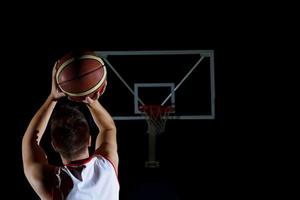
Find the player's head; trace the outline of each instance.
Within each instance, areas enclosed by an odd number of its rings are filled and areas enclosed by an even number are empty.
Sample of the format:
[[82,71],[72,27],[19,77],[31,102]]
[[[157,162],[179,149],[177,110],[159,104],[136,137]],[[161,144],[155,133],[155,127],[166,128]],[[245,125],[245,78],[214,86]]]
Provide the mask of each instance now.
[[56,109],[52,116],[51,123],[51,132],[52,144],[57,152],[63,157],[68,159],[73,158],[81,154],[87,150],[89,145],[90,145],[90,141],[89,126],[82,112],[75,108],[68,106],[63,106],[57,109]]

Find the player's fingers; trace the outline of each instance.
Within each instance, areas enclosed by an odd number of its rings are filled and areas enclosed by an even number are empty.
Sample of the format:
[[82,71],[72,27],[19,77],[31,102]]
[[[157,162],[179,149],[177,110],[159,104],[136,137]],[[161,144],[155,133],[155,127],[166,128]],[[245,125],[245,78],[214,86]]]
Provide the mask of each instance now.
[[57,70],[56,68],[57,64],[57,61],[56,61],[52,70],[52,75],[54,76]]
[[96,98],[93,99],[95,100],[99,99],[100,95],[100,91],[99,90],[96,94]]

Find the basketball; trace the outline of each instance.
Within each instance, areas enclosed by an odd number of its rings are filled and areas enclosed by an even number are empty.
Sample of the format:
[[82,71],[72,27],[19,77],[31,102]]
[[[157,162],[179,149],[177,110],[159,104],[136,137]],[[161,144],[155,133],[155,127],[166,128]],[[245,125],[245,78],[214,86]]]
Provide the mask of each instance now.
[[67,54],[57,61],[56,66],[56,81],[60,89],[68,96],[70,100],[77,101],[82,101],[88,96],[92,98],[96,97],[98,90],[101,97],[104,92],[107,84],[107,72],[104,63],[101,58],[97,57],[95,52],[87,52],[83,52],[69,53]]

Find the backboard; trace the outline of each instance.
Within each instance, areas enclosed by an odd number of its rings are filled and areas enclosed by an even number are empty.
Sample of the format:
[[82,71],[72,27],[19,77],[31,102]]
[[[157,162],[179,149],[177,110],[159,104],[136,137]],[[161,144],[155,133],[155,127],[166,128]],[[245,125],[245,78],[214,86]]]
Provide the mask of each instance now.
[[139,109],[141,105],[149,104],[154,105],[172,105],[174,108],[167,118],[169,119],[188,120],[215,119],[215,91],[214,68],[214,50],[164,50],[162,51],[96,51],[97,56],[101,57],[104,61],[108,72],[107,78],[108,82],[107,90],[105,95],[109,97],[109,109],[113,116],[114,120],[142,120],[146,117]]

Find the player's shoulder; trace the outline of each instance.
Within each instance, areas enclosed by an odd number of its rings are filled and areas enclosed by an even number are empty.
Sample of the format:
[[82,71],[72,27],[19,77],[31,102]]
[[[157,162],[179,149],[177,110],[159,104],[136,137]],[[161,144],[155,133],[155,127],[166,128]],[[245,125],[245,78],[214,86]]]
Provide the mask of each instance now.
[[96,158],[99,166],[104,167],[102,168],[110,169],[108,170],[115,173],[113,174],[115,174],[117,178],[118,176],[118,167],[117,163],[112,160],[108,157],[104,156],[106,155],[97,154],[93,156],[97,157]]
[[116,168],[117,164],[108,156],[101,154],[94,154],[93,156],[96,158],[97,162],[102,163],[104,165],[110,165],[114,168]]
[[95,158],[95,162],[102,163],[107,163],[109,161],[107,157],[101,154],[95,154],[91,157]]

